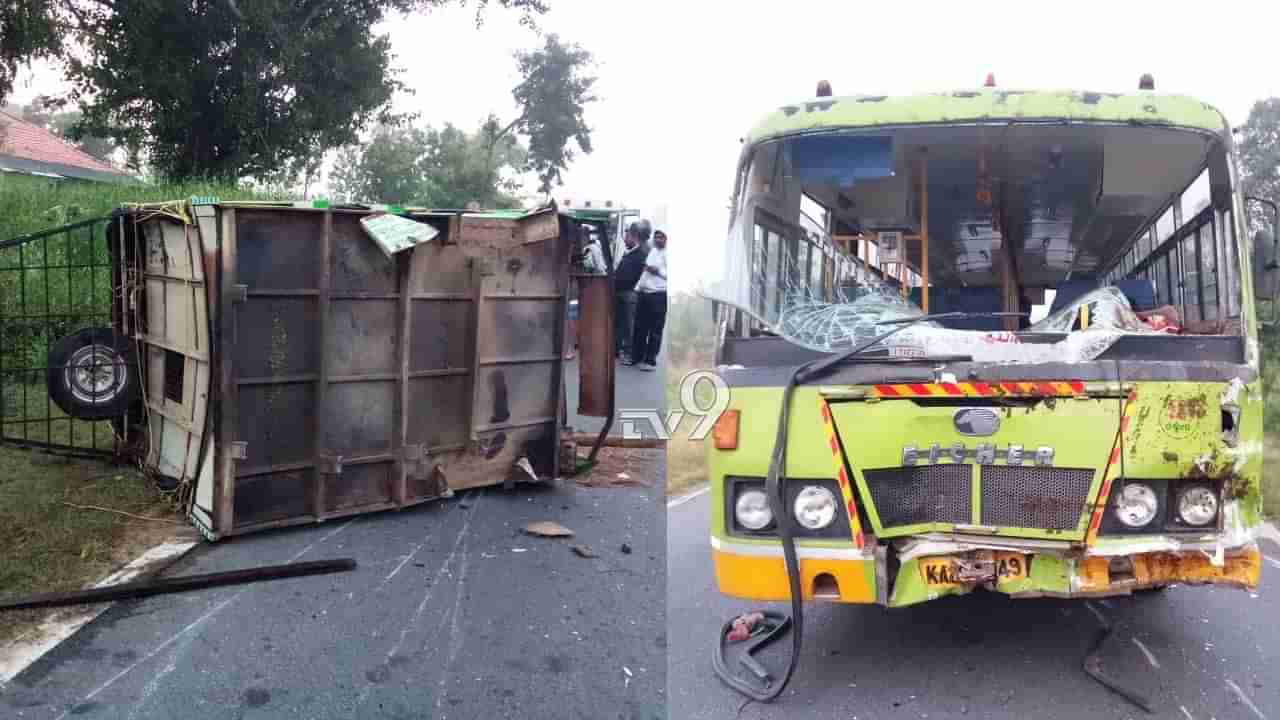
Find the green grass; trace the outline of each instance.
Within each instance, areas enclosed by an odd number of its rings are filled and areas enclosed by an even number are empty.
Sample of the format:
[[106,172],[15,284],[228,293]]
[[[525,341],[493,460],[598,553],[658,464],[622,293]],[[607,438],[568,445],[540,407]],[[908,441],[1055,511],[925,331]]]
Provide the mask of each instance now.
[[90,421],[74,419],[64,413],[49,397],[44,383],[21,385],[0,379],[0,435],[3,439],[53,443],[83,448],[109,449],[113,448],[114,434],[109,421]]
[[[174,505],[137,471],[96,462],[70,459],[0,445],[0,597],[11,598],[31,593],[74,589],[96,580],[149,545],[182,530],[185,524],[138,520],[110,512],[74,508],[64,504],[93,505],[149,517],[162,516],[175,521]],[[106,311],[111,290],[109,269],[65,268],[56,271],[32,270],[32,266],[104,264],[109,260],[101,224],[96,235],[61,235],[0,250],[0,383],[0,437],[23,438],[24,426],[14,420],[54,418],[52,426],[42,422],[25,424],[26,440],[112,447],[110,424],[70,420],[47,397],[42,371],[14,372],[18,368],[44,368],[48,344],[83,326],[110,324],[108,318],[92,315]],[[0,242],[68,223],[105,215],[124,203],[181,200],[197,195],[231,199],[269,199],[259,192],[224,184],[197,182],[177,184],[94,184],[0,174]],[[0,643],[22,633],[42,614],[23,612],[0,614]],[[48,314],[67,314],[66,318],[46,319]]]
[[3,174],[0,178],[0,242],[17,236],[76,221],[109,213],[124,203],[180,200],[196,196],[213,196],[223,200],[240,199],[278,199],[262,192],[223,183],[200,181],[150,184],[94,183],[55,180]]
[[[0,599],[10,599],[33,593],[73,590],[97,580],[150,544],[157,533],[168,535],[183,527],[179,524],[139,520],[114,513],[69,507],[66,503],[110,508],[148,517],[162,517],[177,521],[172,504],[145,478],[135,470],[0,446]],[[35,611],[0,614],[0,644],[16,636],[43,615]]]

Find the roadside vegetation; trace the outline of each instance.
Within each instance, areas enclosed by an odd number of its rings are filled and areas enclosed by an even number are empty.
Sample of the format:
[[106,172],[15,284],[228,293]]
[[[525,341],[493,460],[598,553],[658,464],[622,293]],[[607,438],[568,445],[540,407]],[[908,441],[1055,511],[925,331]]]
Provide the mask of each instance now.
[[[0,600],[29,594],[77,589],[98,580],[151,545],[177,533],[189,534],[173,500],[133,468],[89,460],[72,459],[0,445]],[[124,203],[183,199],[196,195],[233,199],[265,199],[265,193],[222,183],[194,182],[167,184],[98,184],[49,180],[0,174],[0,242],[63,224],[105,215]],[[106,272],[92,284],[80,274],[49,272],[47,296],[43,274],[29,270],[24,284],[16,267],[46,264],[44,242],[24,246],[0,249],[0,316],[17,314],[23,302],[30,313],[67,312],[73,325],[79,317],[75,313],[106,302],[111,286]],[[0,380],[0,429],[5,437],[54,442],[113,447],[110,423],[70,420],[49,401],[42,374],[8,372]],[[58,334],[47,327],[29,327],[19,322],[0,322],[0,367],[42,367],[50,336]],[[105,242],[101,240],[74,245],[69,258],[65,243],[49,242],[48,264],[106,262]],[[0,614],[0,645],[33,629],[43,610]],[[50,416],[52,423],[20,424],[13,419]],[[87,291],[91,285],[99,290],[100,298]],[[25,298],[17,288],[29,284]],[[46,299],[58,301],[46,308]]]
[[[676,292],[670,296],[666,329],[667,355],[669,362],[666,374],[666,399],[668,408],[680,408],[680,381],[690,372],[700,369],[711,369],[714,361],[714,326],[710,302],[691,293]],[[702,441],[688,440],[688,434],[695,423],[696,418],[686,418],[667,443],[668,457],[667,495],[680,495],[707,481],[705,447]],[[709,404],[704,383],[698,400],[704,408]]]
[[[179,533],[189,534],[167,497],[135,470],[94,461],[71,459],[6,447],[0,449],[0,600],[15,599],[28,594],[74,590],[96,581],[157,542]],[[20,611],[0,614],[0,646],[27,632],[45,611]],[[123,512],[155,520],[143,520],[119,513]]]

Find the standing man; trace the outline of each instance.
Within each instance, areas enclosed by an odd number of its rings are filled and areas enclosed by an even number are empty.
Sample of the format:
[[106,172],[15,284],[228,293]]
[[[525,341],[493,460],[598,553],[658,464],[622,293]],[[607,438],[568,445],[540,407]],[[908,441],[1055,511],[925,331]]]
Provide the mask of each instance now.
[[642,370],[651,371],[656,370],[657,357],[660,351],[667,307],[667,264],[665,251],[667,238],[664,231],[658,230],[653,233],[653,248],[647,253],[643,272],[636,287],[638,298],[636,326],[632,346],[632,362]]
[[641,226],[637,223],[632,223],[627,229],[624,235],[625,251],[618,260],[614,277],[615,283],[615,331],[617,356],[622,359],[624,364],[631,364],[629,359],[635,319],[637,314],[637,295],[635,288],[643,273],[647,249],[641,237]]
[[[597,275],[606,273],[607,267],[597,235],[593,233],[591,228],[585,225],[580,228],[580,250],[574,254],[574,272]],[[579,343],[578,330],[578,320],[580,312],[580,294],[577,279],[570,275],[570,291],[569,314],[565,337],[565,345],[564,360],[574,360]]]

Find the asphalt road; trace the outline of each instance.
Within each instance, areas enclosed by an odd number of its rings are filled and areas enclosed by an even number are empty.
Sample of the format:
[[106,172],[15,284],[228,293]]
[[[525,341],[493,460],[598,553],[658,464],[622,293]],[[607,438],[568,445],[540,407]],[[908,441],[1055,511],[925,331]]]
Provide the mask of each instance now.
[[[168,574],[211,572],[255,565],[347,557],[360,563],[354,572],[193,592],[118,603],[14,679],[0,694],[0,718],[56,718],[618,718],[646,720],[665,717],[665,588],[663,486],[658,480],[650,488],[519,487],[470,492],[440,503],[304,528],[263,533],[196,548]],[[546,539],[522,535],[521,527],[534,520],[554,520],[576,531],[575,539]],[[649,463],[653,480],[665,476],[665,454],[655,449]],[[585,560],[570,551],[574,543],[586,543],[599,557]]]
[[[666,414],[665,379],[667,370],[665,366],[666,357],[665,348],[659,355],[657,371],[643,371],[633,366],[617,365],[615,371],[615,401],[617,410],[645,410],[656,409],[660,418]],[[579,362],[575,359],[565,363],[568,418],[569,425],[579,432],[598,433],[604,425],[605,418],[577,416]],[[633,430],[629,431],[650,439],[657,437],[657,429],[653,427],[651,422],[642,419],[631,422]],[[624,430],[622,421],[616,419],[610,431],[610,436],[621,436]]]
[[[722,684],[712,670],[710,658],[721,622],[752,605],[719,595],[714,588],[707,525],[707,495],[703,495],[668,510],[669,717],[682,719],[827,718],[1164,718],[1216,720],[1280,718],[1280,545],[1264,540],[1264,552],[1269,558],[1258,594],[1227,588],[1183,587],[1137,596],[1085,602],[1045,599],[1014,601],[1000,595],[981,593],[901,609],[825,604],[807,605],[803,651],[799,667],[785,694],[771,705],[749,704],[738,713],[745,700]],[[1116,632],[1102,651],[1106,672],[1153,697],[1156,713],[1149,716],[1084,675],[1080,665],[1101,627],[1094,611],[1104,613],[1116,626]],[[766,651],[765,664],[781,671],[791,646],[789,637]]]

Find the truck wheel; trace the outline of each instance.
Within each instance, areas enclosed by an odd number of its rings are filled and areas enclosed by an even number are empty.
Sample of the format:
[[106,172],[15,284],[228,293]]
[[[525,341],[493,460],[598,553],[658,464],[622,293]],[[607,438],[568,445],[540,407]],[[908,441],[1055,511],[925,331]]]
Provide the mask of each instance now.
[[48,354],[47,381],[50,397],[68,415],[77,419],[98,420],[124,414],[140,395],[140,384],[136,354],[129,339],[108,328],[88,328],[63,338],[52,345]]

